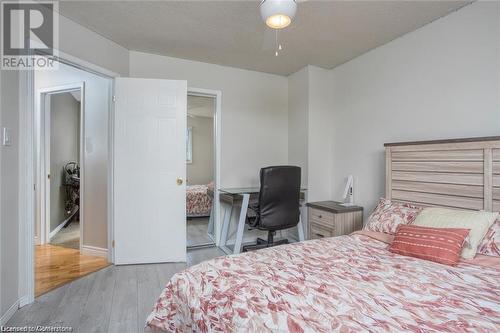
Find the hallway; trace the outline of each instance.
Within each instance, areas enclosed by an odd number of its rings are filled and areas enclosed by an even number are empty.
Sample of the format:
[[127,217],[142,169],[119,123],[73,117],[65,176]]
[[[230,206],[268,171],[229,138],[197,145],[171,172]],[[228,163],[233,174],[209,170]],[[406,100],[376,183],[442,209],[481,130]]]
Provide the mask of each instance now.
[[110,265],[106,258],[96,257],[92,256],[80,255],[80,250],[69,248],[47,244],[48,245],[39,245],[35,246],[35,296],[37,297],[60,286],[108,266]]

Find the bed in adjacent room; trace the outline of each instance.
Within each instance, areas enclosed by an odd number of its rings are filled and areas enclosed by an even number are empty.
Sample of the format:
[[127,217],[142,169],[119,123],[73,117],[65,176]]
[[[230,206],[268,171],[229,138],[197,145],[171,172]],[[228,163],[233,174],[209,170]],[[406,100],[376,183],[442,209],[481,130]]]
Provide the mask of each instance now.
[[190,185],[186,186],[186,213],[187,217],[206,217],[210,216],[212,205],[212,196],[210,191],[213,191],[213,182],[205,185]]
[[386,199],[381,199],[362,230],[349,235],[302,242],[206,261],[174,275],[163,291],[146,322],[152,329],[170,332],[416,332],[497,332],[500,326],[500,219],[497,213],[500,208],[500,138],[462,140],[388,145],[386,149]]

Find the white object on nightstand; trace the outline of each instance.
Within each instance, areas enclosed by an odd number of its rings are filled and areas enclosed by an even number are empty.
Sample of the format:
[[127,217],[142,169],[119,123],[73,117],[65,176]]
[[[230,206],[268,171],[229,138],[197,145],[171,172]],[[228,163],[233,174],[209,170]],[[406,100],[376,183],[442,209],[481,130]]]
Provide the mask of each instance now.
[[8,128],[4,127],[2,130],[2,145],[5,146],[11,146],[12,144],[11,130]]
[[348,179],[345,188],[343,196],[343,200],[345,202],[340,205],[348,207],[350,206],[354,206],[353,187],[353,176],[349,174]]

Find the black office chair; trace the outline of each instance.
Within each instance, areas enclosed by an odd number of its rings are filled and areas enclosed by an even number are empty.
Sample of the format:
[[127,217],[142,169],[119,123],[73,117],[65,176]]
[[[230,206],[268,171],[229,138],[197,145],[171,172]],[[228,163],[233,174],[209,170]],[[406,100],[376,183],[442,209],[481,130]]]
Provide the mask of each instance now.
[[275,231],[296,227],[300,220],[300,211],[299,207],[300,203],[301,168],[294,166],[274,166],[260,169],[260,189],[258,202],[250,205],[247,215],[247,222],[251,228],[255,228],[268,231],[268,241],[258,238],[257,244],[244,246],[243,252],[289,243],[287,239],[274,242]]

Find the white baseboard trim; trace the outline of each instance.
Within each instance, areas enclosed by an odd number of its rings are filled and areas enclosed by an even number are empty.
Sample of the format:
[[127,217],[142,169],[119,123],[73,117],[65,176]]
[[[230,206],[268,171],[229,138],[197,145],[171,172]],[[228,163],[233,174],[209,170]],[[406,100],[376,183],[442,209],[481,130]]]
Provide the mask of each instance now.
[[19,300],[17,300],[1,317],[0,320],[0,326],[5,326],[17,310],[19,307]]
[[63,226],[73,218],[78,208],[75,208],[69,216],[62,222],[52,231],[49,234],[49,240],[50,240],[61,230]]
[[88,245],[83,245],[82,247],[81,254],[83,255],[96,256],[101,257],[108,258],[108,250],[103,248],[96,247]]
[[32,303],[33,301],[32,299],[30,302],[29,296],[22,296],[19,301],[19,308],[21,308],[27,305]]
[[49,233],[49,240],[53,240],[51,239],[62,229],[64,225],[67,221],[66,219],[65,221],[64,221],[57,226],[54,230]]

